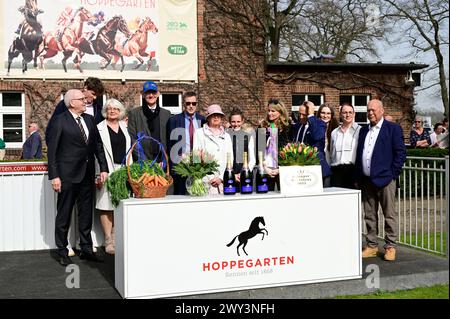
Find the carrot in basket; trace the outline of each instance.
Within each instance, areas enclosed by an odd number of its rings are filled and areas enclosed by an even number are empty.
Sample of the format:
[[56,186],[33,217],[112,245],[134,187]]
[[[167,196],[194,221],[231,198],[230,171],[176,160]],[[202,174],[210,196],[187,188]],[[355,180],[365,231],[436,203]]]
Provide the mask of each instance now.
[[149,186],[154,186],[154,177],[155,176],[149,175],[146,180],[145,184]]
[[157,175],[156,178],[158,185],[162,186],[166,186],[168,184],[166,180],[162,177]]
[[148,175],[146,172],[143,174],[142,175],[137,181],[139,183],[143,181]]

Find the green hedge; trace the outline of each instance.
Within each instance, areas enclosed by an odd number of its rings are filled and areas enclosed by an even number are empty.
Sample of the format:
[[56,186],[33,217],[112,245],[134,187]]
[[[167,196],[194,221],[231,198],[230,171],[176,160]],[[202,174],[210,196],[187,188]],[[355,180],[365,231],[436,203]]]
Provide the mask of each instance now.
[[407,149],[407,156],[422,157],[444,157],[449,154],[449,150],[447,149],[433,148],[426,148],[422,149],[416,148],[418,149]]

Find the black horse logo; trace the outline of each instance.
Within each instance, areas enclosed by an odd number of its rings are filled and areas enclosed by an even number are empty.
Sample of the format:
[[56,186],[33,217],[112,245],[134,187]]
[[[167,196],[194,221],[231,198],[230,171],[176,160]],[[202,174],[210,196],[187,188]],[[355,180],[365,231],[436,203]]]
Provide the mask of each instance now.
[[266,235],[268,235],[268,231],[264,228],[259,228],[259,226],[260,222],[263,226],[265,226],[265,222],[263,217],[258,217],[254,218],[248,230],[241,233],[233,238],[233,239],[228,245],[227,243],[227,247],[229,247],[233,244],[237,237],[239,241],[239,245],[237,247],[237,252],[238,256],[240,256],[239,251],[239,247],[243,245],[242,249],[246,255],[248,255],[246,251],[245,250],[248,240],[252,238],[258,234],[262,234],[262,241],[264,238],[264,230],[266,233]]

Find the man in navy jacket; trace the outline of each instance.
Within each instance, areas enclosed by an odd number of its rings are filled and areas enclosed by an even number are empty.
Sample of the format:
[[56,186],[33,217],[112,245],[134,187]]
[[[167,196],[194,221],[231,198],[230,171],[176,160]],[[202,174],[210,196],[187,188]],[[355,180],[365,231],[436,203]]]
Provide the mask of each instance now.
[[[166,126],[167,132],[167,150],[169,154],[171,168],[179,162],[182,154],[190,152],[193,146],[193,139],[191,140],[196,129],[201,128],[205,122],[205,118],[197,112],[197,105],[198,107],[197,97],[195,92],[186,92],[183,97],[184,104],[182,113],[172,116],[168,121]],[[186,194],[186,189],[185,184],[186,178],[183,178],[173,172],[170,172],[174,179],[174,195],[182,195]]]
[[22,158],[25,159],[41,159],[42,157],[42,144],[41,137],[38,131],[39,129],[38,124],[32,121],[29,125],[29,132],[30,136],[27,139],[23,145],[22,150]]
[[378,250],[377,236],[378,232],[378,221],[377,214],[379,206],[381,205],[385,220],[385,251],[384,260],[394,261],[396,252],[395,248],[398,235],[398,223],[395,208],[396,181],[400,174],[406,158],[406,149],[403,139],[403,133],[401,127],[397,124],[384,120],[384,109],[381,100],[374,99],[368,102],[367,113],[370,124],[360,129],[356,161],[356,184],[362,191],[362,199],[367,231],[367,247],[363,248],[362,257],[364,258],[377,256]]
[[311,101],[305,101],[299,108],[299,122],[293,126],[291,132],[292,132],[291,139],[294,142],[298,142],[306,144],[310,146],[317,147],[322,171],[322,177],[324,181],[326,177],[331,176],[331,169],[326,160],[325,151],[325,145],[326,123],[320,119],[314,116],[315,106]]

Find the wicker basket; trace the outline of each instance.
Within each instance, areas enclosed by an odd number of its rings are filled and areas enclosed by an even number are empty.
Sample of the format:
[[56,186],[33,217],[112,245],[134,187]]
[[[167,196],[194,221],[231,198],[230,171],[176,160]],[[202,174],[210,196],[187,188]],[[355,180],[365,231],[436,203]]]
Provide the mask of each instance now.
[[130,172],[130,159],[136,144],[136,141],[132,147],[129,153],[127,160],[127,166],[128,180],[130,185],[136,198],[158,198],[165,197],[169,188],[173,182],[173,178],[169,174],[169,166],[168,157],[165,151],[164,154],[167,164],[166,179],[168,180],[168,184],[164,186],[148,186],[143,183],[136,180],[132,179]]

